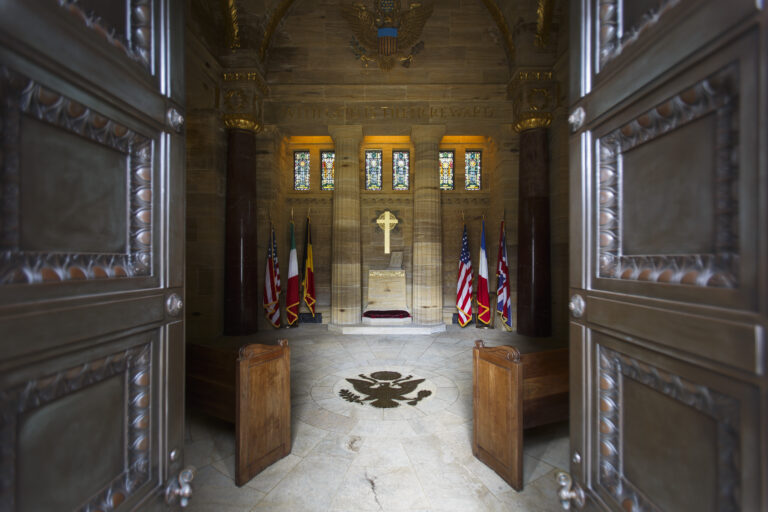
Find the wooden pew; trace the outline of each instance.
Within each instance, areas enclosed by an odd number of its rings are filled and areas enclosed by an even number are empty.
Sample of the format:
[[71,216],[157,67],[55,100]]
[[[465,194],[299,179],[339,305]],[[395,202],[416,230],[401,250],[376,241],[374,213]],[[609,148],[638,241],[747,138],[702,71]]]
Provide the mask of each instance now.
[[523,487],[523,429],[566,420],[568,416],[568,348],[522,354],[513,346],[486,347],[479,339],[473,351],[473,455],[493,469],[516,490],[520,491]]
[[187,345],[187,398],[189,406],[199,411],[235,424],[236,450],[236,484],[241,487],[262,470],[291,452],[290,411],[290,351],[286,340],[279,340],[277,345],[248,344],[243,346],[224,343],[216,345],[192,344]]

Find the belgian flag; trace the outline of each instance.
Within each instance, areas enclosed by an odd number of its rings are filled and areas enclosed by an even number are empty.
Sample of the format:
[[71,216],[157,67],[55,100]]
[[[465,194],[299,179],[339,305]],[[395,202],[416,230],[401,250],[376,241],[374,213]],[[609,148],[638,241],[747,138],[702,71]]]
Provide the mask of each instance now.
[[315,305],[316,301],[314,277],[313,264],[313,256],[311,240],[310,225],[310,218],[308,214],[306,227],[304,271],[302,284],[304,289],[303,299],[314,318],[315,314]]

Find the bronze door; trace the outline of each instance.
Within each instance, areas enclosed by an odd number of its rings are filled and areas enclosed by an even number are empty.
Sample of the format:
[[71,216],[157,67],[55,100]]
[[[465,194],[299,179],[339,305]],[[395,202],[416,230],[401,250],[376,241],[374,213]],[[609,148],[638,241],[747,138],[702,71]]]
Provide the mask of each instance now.
[[184,222],[183,59],[183,4],[176,0],[0,0],[0,511],[92,511],[161,509],[166,482],[175,479],[182,468],[184,327],[181,309],[184,294],[183,243]]
[[[766,148],[766,16],[755,0],[583,0],[572,3],[571,24],[571,274],[571,474],[575,484],[570,496],[585,492],[587,505],[600,510],[730,511],[766,510],[766,373],[765,336],[768,287]],[[562,498],[568,497],[567,478],[563,478]]]

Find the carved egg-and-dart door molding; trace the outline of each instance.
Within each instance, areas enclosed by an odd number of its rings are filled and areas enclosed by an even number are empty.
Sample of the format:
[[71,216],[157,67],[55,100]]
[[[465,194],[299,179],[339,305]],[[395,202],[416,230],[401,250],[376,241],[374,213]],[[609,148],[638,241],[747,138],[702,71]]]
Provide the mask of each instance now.
[[570,50],[580,52],[579,65],[572,67],[570,159],[570,294],[571,456],[570,475],[559,476],[559,496],[564,505],[587,504],[600,511],[727,511],[768,509],[767,497],[761,488],[766,480],[768,432],[761,420],[768,412],[765,342],[768,287],[768,232],[764,213],[768,204],[764,165],[768,147],[760,141],[768,120],[761,94],[768,85],[756,70],[765,65],[763,12],[750,0],[728,2],[681,0],[590,0],[579,7]]
[[168,501],[178,503],[178,477],[183,467],[183,227],[184,223],[183,40],[183,3],[177,0],[45,1],[8,0],[0,2],[0,376],[0,512],[164,510],[168,485]]

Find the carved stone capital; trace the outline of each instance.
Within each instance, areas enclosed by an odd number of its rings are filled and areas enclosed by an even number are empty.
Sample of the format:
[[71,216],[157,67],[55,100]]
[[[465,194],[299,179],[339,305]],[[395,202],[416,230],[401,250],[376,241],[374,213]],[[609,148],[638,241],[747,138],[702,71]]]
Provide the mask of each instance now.
[[221,104],[224,122],[227,128],[250,130],[256,132],[260,131],[263,125],[263,98],[269,93],[266,84],[260,72],[254,69],[238,68],[229,68],[223,74],[224,84],[221,91]]
[[552,70],[532,69],[520,69],[515,72],[509,87],[509,94],[513,102],[514,122],[514,128],[518,133],[529,129],[550,127],[552,120],[552,112],[556,106],[558,94],[558,83],[553,78]]
[[258,133],[262,127],[261,123],[251,115],[243,114],[224,114],[223,118],[225,126],[229,129],[237,129],[253,131]]

